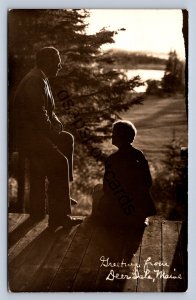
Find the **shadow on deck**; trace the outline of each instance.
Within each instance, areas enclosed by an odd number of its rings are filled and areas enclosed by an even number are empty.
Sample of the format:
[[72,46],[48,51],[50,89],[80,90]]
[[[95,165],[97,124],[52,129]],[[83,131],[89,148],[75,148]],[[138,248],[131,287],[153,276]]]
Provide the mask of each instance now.
[[[184,261],[181,233],[181,222],[168,221],[164,221],[160,219],[153,218],[148,227],[136,230],[132,228],[128,231],[112,228],[108,228],[96,225],[91,219],[87,217],[82,224],[71,228],[61,229],[54,233],[48,230],[47,223],[47,217],[41,221],[36,223],[30,220],[28,215],[22,214],[9,214],[8,263],[9,272],[8,276],[9,290],[13,292],[35,291],[39,292],[54,291],[52,292],[85,291],[111,291],[115,292],[126,291],[134,292],[155,291],[186,291],[186,261]],[[178,260],[175,259],[177,254]]]

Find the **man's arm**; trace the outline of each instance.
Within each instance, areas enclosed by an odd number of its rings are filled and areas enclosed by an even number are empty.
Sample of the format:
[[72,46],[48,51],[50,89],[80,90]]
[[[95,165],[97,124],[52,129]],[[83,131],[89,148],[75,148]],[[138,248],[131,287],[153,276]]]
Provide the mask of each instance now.
[[27,82],[25,88],[25,103],[27,107],[26,111],[28,112],[30,121],[34,124],[36,130],[47,137],[53,140],[55,140],[55,138],[57,134],[53,128],[46,110],[45,103],[46,98],[45,97],[46,87],[43,79],[38,77],[31,77]]

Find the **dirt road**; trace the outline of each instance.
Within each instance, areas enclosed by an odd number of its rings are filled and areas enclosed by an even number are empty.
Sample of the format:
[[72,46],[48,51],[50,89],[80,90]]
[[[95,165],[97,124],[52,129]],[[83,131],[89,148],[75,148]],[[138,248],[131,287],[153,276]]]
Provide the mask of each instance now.
[[158,160],[163,158],[163,156],[167,151],[167,146],[171,144],[172,140],[174,139],[179,142],[180,146],[187,146],[187,121],[184,98],[182,97],[168,98],[146,98],[143,105],[138,105],[129,110],[128,112],[121,114],[122,117],[133,122],[137,128],[138,132],[134,145],[139,148],[142,149],[150,161]]

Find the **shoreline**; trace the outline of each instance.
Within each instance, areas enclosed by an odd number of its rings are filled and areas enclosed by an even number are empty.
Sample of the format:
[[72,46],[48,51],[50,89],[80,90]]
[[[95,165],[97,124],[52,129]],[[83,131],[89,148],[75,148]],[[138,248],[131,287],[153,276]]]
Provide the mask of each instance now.
[[[165,70],[165,65],[155,64],[144,64],[130,65],[126,65],[126,66],[122,64],[121,65],[117,64],[113,64],[115,65],[112,65],[112,69],[125,70],[139,70],[137,69],[146,70],[161,70],[161,71]],[[109,68],[110,70],[110,67]]]

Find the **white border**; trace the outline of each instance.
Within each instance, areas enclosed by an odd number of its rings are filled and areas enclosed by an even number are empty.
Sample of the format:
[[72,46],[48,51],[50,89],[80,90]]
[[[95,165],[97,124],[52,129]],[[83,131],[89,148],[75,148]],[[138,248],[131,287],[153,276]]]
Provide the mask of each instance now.
[[[128,299],[158,299],[164,298],[169,299],[195,299],[196,295],[196,272],[195,268],[196,264],[196,241],[194,243],[196,223],[196,192],[194,188],[195,179],[194,174],[196,167],[194,153],[196,153],[196,140],[194,139],[196,127],[196,67],[196,45],[195,41],[196,15],[196,0],[123,0],[119,1],[109,0],[97,0],[91,1],[71,0],[67,1],[59,0],[51,1],[53,0],[29,0],[31,1],[20,0],[16,1],[12,0],[0,0],[0,18],[1,22],[0,29],[0,197],[0,262],[0,297],[2,300],[7,299],[60,299],[68,298],[69,299],[90,299],[93,295],[93,298],[103,298],[117,299],[121,298]],[[7,292],[7,218],[6,214],[7,208],[7,116],[7,10],[10,8],[186,8],[189,12],[189,246],[189,267],[188,290],[186,293],[111,293],[94,294],[88,293],[26,293],[11,294]]]

